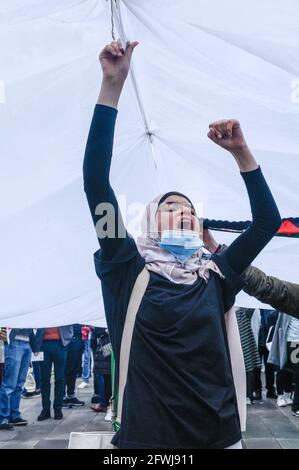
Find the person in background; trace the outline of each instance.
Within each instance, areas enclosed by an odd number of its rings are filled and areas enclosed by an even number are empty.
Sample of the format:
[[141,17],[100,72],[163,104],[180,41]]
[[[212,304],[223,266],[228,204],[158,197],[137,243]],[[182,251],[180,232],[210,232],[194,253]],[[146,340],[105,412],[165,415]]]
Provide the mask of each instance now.
[[[288,282],[266,274],[257,267],[250,265],[246,269],[242,275],[244,284],[243,287],[243,291],[249,295],[254,297],[261,302],[269,305],[274,309],[278,311],[289,315],[296,318],[299,318],[299,284]],[[227,249],[226,244],[219,244],[214,238],[210,230],[204,228],[203,233],[203,237],[205,244],[205,248],[211,253],[218,253]]]
[[249,266],[244,273],[244,280],[245,284],[243,289],[247,294],[256,298],[263,303],[269,304],[272,308],[296,318],[299,318],[299,284],[281,280],[275,277],[266,275],[263,271],[253,266]]
[[293,398],[292,411],[294,416],[299,417],[299,319],[291,317],[288,327],[286,341],[287,339],[287,355],[288,363],[294,375],[294,391]]
[[99,390],[97,381],[95,376],[94,367],[93,370],[93,380],[94,392],[91,398],[91,404],[98,404],[99,402]]
[[82,372],[82,381],[78,386],[79,389],[83,389],[87,387],[88,387],[91,374],[90,375],[91,367],[91,349],[90,344],[91,332],[91,328],[88,326],[84,325],[81,329],[82,335],[82,339],[84,343],[83,361]]
[[97,327],[92,330],[91,344],[94,360],[94,376],[98,386],[99,394],[98,403],[91,405],[92,410],[98,412],[106,412],[105,421],[111,421],[110,399],[112,395],[111,378],[111,345],[108,330],[104,328]]
[[28,424],[27,420],[23,419],[20,412],[20,405],[22,390],[25,382],[31,359],[33,350],[35,353],[34,336],[33,329],[21,329],[14,328],[10,330],[8,342],[5,332],[2,332],[2,338],[5,344],[4,349],[5,358],[4,367],[4,374],[0,390],[0,430],[12,430],[14,426],[24,426]]
[[289,359],[290,349],[287,339],[290,333],[289,327],[292,317],[283,313],[279,312],[276,323],[268,358],[268,362],[274,365],[277,370],[276,381],[277,392],[278,396],[277,401],[277,406],[279,407],[291,405],[293,404],[291,397],[293,387],[292,386],[293,375],[291,365]]
[[42,406],[42,410],[37,419],[41,421],[51,418],[51,402],[50,398],[51,386],[51,377],[52,367],[54,364],[54,375],[55,379],[54,394],[54,401],[53,405],[54,411],[54,419],[58,420],[63,419],[62,408],[64,393],[64,378],[67,353],[67,347],[71,341],[73,336],[73,326],[71,325],[64,326],[38,329],[35,338],[35,348],[38,352],[43,351],[44,355],[44,359],[41,363],[41,384]]
[[[258,343],[258,349],[261,361],[264,362],[265,367],[266,387],[267,390],[266,397],[272,399],[277,399],[277,396],[274,384],[275,380],[275,370],[274,365],[266,361],[268,361],[269,352],[266,345],[266,342],[270,329],[275,327],[276,321],[277,321],[278,313],[276,310],[260,309],[261,321],[259,330]],[[255,400],[262,400],[262,388],[261,373],[261,369],[256,369],[255,374]]]
[[292,396],[293,392],[293,372],[286,366],[282,369],[277,370],[276,377],[277,399],[277,403],[276,403],[278,407],[285,407],[293,404]]
[[75,395],[75,388],[78,371],[81,365],[82,360],[82,356],[84,349],[84,342],[82,336],[82,330],[81,332],[82,325],[78,324],[73,324],[73,335],[71,340],[67,348],[67,355],[65,371],[65,395],[63,401],[63,407],[84,406],[85,403],[77,398]]
[[251,319],[254,313],[254,309],[246,308],[236,308],[236,315],[240,334],[241,344],[243,352],[246,374],[247,396],[247,404],[249,405],[253,404],[254,398],[253,393],[254,389],[254,385],[255,371],[260,369],[261,364],[257,347],[253,332],[251,326]]

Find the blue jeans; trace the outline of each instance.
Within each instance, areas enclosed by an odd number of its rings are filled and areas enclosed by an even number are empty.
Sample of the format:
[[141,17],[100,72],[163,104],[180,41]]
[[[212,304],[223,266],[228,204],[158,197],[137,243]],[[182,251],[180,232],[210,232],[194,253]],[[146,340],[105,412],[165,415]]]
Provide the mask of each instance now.
[[43,410],[48,411],[50,410],[51,403],[50,399],[51,385],[51,378],[52,364],[54,364],[54,375],[55,379],[54,396],[54,402],[53,404],[54,410],[59,410],[62,406],[64,394],[64,378],[66,361],[67,351],[66,346],[65,348],[60,340],[45,340],[43,343],[42,350],[44,353],[44,361],[41,362],[41,386],[42,404]]
[[0,390],[0,423],[4,423],[16,418],[21,414],[19,410],[22,390],[26,379],[30,363],[32,351],[29,342],[17,340],[13,340],[10,344],[5,345],[5,358],[4,375]]
[[91,370],[91,353],[90,342],[90,338],[88,338],[84,343],[83,363],[83,365],[82,378],[85,383],[89,383],[90,374]]

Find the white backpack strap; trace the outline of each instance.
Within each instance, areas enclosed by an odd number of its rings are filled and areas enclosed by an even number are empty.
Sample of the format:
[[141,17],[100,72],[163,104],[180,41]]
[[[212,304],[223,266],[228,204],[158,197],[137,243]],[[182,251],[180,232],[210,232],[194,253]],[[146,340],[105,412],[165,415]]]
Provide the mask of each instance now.
[[128,306],[122,338],[120,354],[119,375],[118,397],[116,423],[120,424],[121,420],[123,400],[124,391],[127,380],[128,369],[131,345],[135,321],[137,313],[150,278],[150,273],[145,266],[138,276],[134,285]]
[[227,336],[231,361],[234,382],[236,393],[237,403],[242,433],[246,431],[246,416],[247,412],[246,401],[246,373],[242,348],[238,324],[235,311],[235,307],[233,307],[225,314]]

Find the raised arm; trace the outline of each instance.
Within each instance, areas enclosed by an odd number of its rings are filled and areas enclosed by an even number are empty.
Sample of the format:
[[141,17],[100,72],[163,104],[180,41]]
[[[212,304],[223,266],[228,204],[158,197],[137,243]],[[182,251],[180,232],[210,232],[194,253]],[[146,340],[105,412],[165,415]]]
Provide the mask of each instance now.
[[115,123],[117,114],[117,107],[122,88],[128,74],[132,53],[138,42],[128,43],[125,51],[120,40],[104,47],[99,57],[103,72],[102,84],[97,104],[95,108],[88,137],[83,164],[84,188],[102,252],[103,259],[111,260],[123,242],[134,244],[133,240],[129,237],[125,229],[114,192],[111,187],[109,177],[112,155]]
[[275,309],[288,314],[297,318],[299,317],[299,284],[296,284],[281,280],[275,277],[266,275],[263,271],[251,265],[245,272],[244,276],[245,280],[245,285],[243,289],[247,294],[256,298],[262,302],[268,304]]
[[[299,284],[288,282],[266,274],[261,270],[254,266],[250,265],[245,271],[242,276],[244,280],[243,290],[249,295],[270,306],[275,309],[292,316],[299,318]],[[210,230],[204,228],[203,235],[203,239],[206,249],[211,253],[220,253],[225,251],[229,248],[224,244],[220,245],[214,238]]]
[[211,124],[208,136],[211,140],[230,152],[233,156],[237,163],[246,186],[250,202],[252,217],[252,222],[248,229],[243,233],[223,252],[214,256],[221,262],[221,257],[225,257],[228,263],[235,273],[240,274],[247,268],[272,238],[280,227],[281,221],[280,215],[274,199],[259,167],[245,141],[239,122],[236,120],[222,120]]

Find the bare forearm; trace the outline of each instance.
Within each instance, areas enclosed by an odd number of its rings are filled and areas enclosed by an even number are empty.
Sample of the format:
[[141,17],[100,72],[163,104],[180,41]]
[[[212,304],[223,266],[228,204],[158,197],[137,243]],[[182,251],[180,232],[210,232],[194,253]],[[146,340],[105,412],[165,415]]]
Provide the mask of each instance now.
[[244,145],[238,149],[231,151],[231,153],[235,159],[238,165],[241,172],[247,172],[252,171],[257,169],[259,165],[257,163],[248,146]]
[[213,254],[214,253],[219,249],[220,245],[214,240],[210,241],[210,242],[205,244],[205,248],[211,253]]
[[100,104],[112,107],[117,109],[118,103],[124,82],[125,81],[119,80],[115,80],[103,79],[100,92],[98,99],[97,104]]

